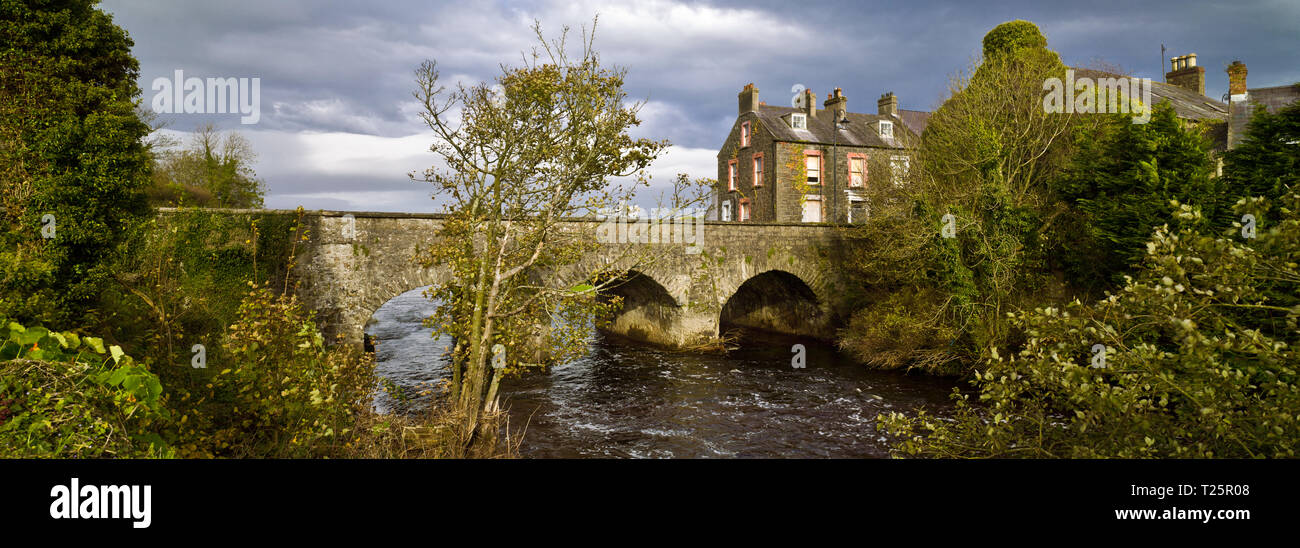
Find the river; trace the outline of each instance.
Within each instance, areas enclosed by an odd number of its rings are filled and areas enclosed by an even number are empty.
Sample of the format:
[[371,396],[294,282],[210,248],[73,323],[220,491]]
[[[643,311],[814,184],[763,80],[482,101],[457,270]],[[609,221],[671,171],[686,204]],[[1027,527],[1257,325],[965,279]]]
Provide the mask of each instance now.
[[[673,352],[596,332],[588,356],[553,368],[548,372],[502,382],[502,403],[510,408],[511,429],[525,428],[520,454],[532,458],[788,458],[793,457],[880,458],[889,456],[884,437],[874,428],[877,413],[895,411],[912,412],[922,406],[941,412],[951,407],[949,395],[956,384],[953,380],[864,369],[826,344],[777,335],[764,335],[758,340],[741,340],[740,348],[722,356]],[[418,410],[431,396],[421,394],[447,375],[444,340],[434,340],[422,322],[434,306],[416,289],[392,299],[377,311],[367,331],[376,341],[377,374],[415,396],[403,402],[383,393],[374,403],[380,412]],[[791,347],[797,343],[806,346],[804,368],[793,368]]]

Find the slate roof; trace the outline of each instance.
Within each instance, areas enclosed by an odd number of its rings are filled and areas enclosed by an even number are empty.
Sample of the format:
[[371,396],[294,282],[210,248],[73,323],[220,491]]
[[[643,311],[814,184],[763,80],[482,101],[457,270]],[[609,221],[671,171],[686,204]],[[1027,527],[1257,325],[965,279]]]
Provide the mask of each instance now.
[[1229,131],[1234,145],[1244,136],[1253,114],[1256,103],[1263,105],[1269,113],[1273,113],[1290,104],[1300,101],[1300,85],[1288,85],[1284,86],[1248,89],[1246,101],[1235,109],[1229,122]]
[[919,111],[900,109],[899,115],[905,125],[915,134],[919,135],[923,133],[928,124],[928,121],[932,113],[927,111]]
[[1248,89],[1248,102],[1263,104],[1270,113],[1276,113],[1281,109],[1293,103],[1300,101],[1300,85],[1286,85],[1282,86]]
[[[784,116],[793,113],[801,113],[803,109],[770,105],[758,105],[754,113],[765,127],[771,132],[775,141],[826,144],[837,143],[837,145],[904,149],[905,122],[897,117],[851,112],[846,113],[849,122],[844,129],[838,130],[838,138],[832,126],[832,111],[819,109],[815,115],[807,117],[807,129],[792,129]],[[893,121],[895,138],[883,138],[878,135],[874,122],[882,120]]]
[[[1226,121],[1228,117],[1228,104],[1212,99],[1194,91],[1167,83],[1152,81],[1152,101],[1157,104],[1163,100],[1168,100],[1174,108],[1176,114],[1179,118],[1195,120],[1209,119]],[[1102,71],[1090,69],[1074,68],[1075,78],[1086,77],[1094,79],[1101,78],[1124,78],[1124,76]]]

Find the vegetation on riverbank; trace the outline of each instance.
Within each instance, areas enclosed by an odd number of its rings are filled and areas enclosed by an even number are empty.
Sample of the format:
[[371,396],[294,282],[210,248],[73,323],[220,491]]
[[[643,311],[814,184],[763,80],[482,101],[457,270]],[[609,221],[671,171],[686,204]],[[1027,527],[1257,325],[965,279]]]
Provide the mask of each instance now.
[[444,430],[456,417],[438,414],[416,419],[375,416],[369,404],[377,389],[372,357],[346,345],[325,345],[312,315],[292,297],[290,273],[297,241],[307,236],[298,219],[281,215],[228,216],[187,209],[158,218],[146,198],[164,199],[185,178],[184,195],[211,194],[217,205],[260,205],[262,188],[248,168],[251,152],[240,138],[221,139],[209,128],[190,149],[172,153],[156,149],[138,109],[138,68],[128,35],[90,0],[54,3],[6,2],[0,8],[0,218],[0,457],[259,457],[492,456],[508,454],[509,445],[489,446],[470,456],[451,438],[403,433]]
[[[878,418],[880,428],[892,436],[901,455],[937,457],[1293,457],[1300,440],[1300,360],[1294,350],[1300,342],[1300,278],[1295,167],[1300,164],[1300,104],[1272,115],[1259,108],[1243,146],[1224,155],[1224,177],[1212,177],[1208,143],[1199,126],[1179,121],[1168,103],[1156,104],[1149,124],[1132,124],[1128,115],[1089,115],[1085,121],[1046,120],[1037,100],[1038,94],[1005,92],[1039,85],[1059,69],[1033,24],[1015,21],[998,27],[985,38],[985,60],[933,117],[923,139],[917,177],[873,223],[890,236],[865,247],[858,266],[880,299],[861,308],[842,335],[844,348],[876,367],[907,367],[970,378],[976,394],[953,393],[958,409],[952,420],[892,413]],[[942,214],[955,219],[954,233],[942,236]],[[1020,42],[1024,44],[999,53],[996,48]]]

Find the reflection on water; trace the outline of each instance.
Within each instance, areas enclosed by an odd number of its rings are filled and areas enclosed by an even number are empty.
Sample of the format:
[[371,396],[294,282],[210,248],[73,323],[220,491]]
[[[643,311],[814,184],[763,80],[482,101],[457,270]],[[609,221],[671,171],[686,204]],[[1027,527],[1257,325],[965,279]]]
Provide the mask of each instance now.
[[[866,370],[837,353],[832,347],[811,340],[763,335],[761,342],[749,341],[726,356],[671,352],[605,335],[594,335],[589,356],[555,367],[548,373],[503,381],[501,395],[510,412],[512,429],[527,428],[520,451],[526,457],[886,457],[887,449],[873,422],[877,413],[926,407],[945,410],[954,381]],[[420,321],[433,307],[417,290],[395,298],[380,309],[368,331],[377,338],[377,373],[409,391],[445,376],[444,341],[434,341]],[[791,344],[801,343],[807,347],[806,368],[791,367]],[[387,395],[379,397],[375,406],[383,412],[403,408]],[[415,399],[416,406],[428,399]]]
[[376,373],[382,378],[387,379],[409,396],[409,400],[404,404],[394,395],[383,392],[376,398],[375,409],[382,413],[418,409],[428,404],[430,396],[420,393],[434,388],[439,380],[450,377],[447,360],[444,353],[450,339],[446,337],[436,340],[431,337],[431,329],[422,325],[422,320],[433,313],[435,305],[423,295],[422,288],[403,293],[384,304],[374,315],[366,330],[375,342]]

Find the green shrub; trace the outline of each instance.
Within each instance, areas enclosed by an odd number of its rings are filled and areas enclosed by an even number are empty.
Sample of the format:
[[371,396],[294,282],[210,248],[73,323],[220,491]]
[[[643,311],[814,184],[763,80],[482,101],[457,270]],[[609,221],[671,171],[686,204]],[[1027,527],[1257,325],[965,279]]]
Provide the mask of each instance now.
[[292,296],[283,296],[254,285],[239,309],[239,320],[230,327],[222,343],[226,358],[208,365],[218,371],[209,385],[208,399],[216,406],[210,417],[214,428],[210,442],[215,453],[236,456],[297,457],[326,455],[348,444],[357,416],[368,411],[377,385],[370,356],[347,344],[327,348],[312,317]]
[[984,37],[982,42],[984,57],[990,57],[1001,54],[1012,53],[1025,49],[1046,48],[1047,40],[1036,25],[1030,21],[1020,20],[1015,20],[1000,24],[989,31]]
[[[1300,215],[1300,195],[1291,192],[1275,209],[1285,216],[1247,240],[1236,227],[1219,236],[1187,228],[1175,234],[1162,227],[1147,245],[1148,256],[1141,270],[1116,293],[1088,307],[1076,301],[1060,309],[1049,307],[1012,315],[1012,320],[1028,337],[1020,348],[993,348],[984,357],[987,368],[976,376],[977,402],[958,393],[956,420],[944,421],[923,413],[912,419],[897,413],[879,417],[881,427],[895,437],[897,451],[906,455],[948,457],[1294,457],[1300,444]],[[1237,215],[1275,207],[1259,197],[1237,203]],[[1200,225],[1199,210],[1175,203],[1186,226]],[[1096,361],[1104,349],[1105,362]]]
[[102,340],[69,332],[57,333],[41,327],[26,328],[20,324],[0,318],[0,456],[29,458],[142,457],[171,456],[172,452],[158,432],[172,418],[165,406],[159,379],[116,346],[105,348]]

